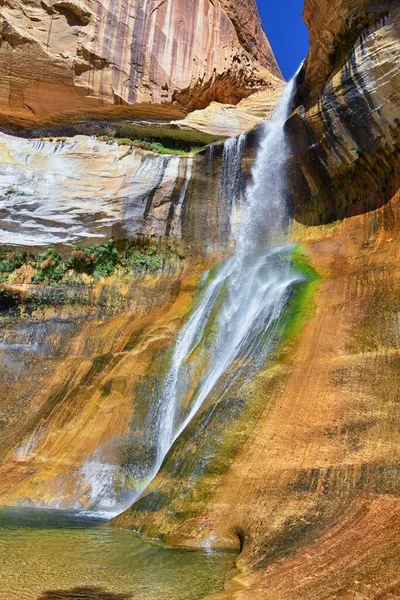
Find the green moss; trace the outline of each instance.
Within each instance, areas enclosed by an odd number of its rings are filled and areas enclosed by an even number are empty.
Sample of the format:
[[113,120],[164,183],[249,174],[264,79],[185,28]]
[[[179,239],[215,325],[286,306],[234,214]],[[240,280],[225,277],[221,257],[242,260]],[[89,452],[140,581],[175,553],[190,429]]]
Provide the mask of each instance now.
[[195,144],[192,142],[186,142],[183,140],[167,139],[162,142],[158,140],[150,138],[139,139],[135,139],[110,135],[102,135],[97,138],[101,141],[110,142],[116,142],[120,145],[127,145],[133,147],[138,148],[159,154],[187,156],[204,149],[204,144]]
[[137,274],[148,272],[154,274],[161,270],[163,265],[163,260],[156,247],[151,247],[146,250],[137,250],[132,252],[124,261],[124,266],[130,271]]
[[310,319],[315,310],[314,297],[322,277],[314,270],[309,261],[305,248],[299,245],[297,245],[291,256],[291,262],[296,272],[302,276],[303,280],[295,285],[292,290],[288,303],[281,320],[281,334],[283,341],[289,342],[293,340],[301,331],[306,322]]

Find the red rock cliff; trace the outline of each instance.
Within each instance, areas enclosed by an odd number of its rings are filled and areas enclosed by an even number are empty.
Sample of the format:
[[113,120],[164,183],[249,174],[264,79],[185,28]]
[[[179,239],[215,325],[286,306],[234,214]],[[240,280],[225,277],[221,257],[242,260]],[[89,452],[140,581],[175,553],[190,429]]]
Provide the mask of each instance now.
[[260,22],[255,0],[139,0],[0,0],[1,14],[0,77],[0,115],[17,123],[63,121],[100,115],[179,116],[188,109],[203,108],[213,101],[236,103],[256,90],[269,86],[280,72]]

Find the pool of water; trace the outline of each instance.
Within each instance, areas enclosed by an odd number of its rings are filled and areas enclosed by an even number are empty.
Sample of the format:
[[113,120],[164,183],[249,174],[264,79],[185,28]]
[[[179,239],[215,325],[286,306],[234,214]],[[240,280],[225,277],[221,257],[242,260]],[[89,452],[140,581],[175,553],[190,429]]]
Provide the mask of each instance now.
[[93,517],[59,511],[38,510],[12,508],[0,510],[0,600],[198,600],[211,593],[221,591],[225,579],[234,574],[235,555],[231,553],[214,553],[210,554],[172,550],[143,542],[130,532],[108,528],[101,519]]

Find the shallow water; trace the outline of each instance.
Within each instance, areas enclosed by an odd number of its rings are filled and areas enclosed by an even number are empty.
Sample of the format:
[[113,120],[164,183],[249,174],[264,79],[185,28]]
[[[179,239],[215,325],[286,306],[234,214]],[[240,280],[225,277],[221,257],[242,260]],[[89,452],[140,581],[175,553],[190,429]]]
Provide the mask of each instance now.
[[0,509],[0,600],[197,600],[211,593],[221,591],[225,579],[234,573],[234,553],[214,553],[210,554],[172,550],[143,542],[130,532],[108,528],[101,520],[93,517],[59,511],[20,509]]

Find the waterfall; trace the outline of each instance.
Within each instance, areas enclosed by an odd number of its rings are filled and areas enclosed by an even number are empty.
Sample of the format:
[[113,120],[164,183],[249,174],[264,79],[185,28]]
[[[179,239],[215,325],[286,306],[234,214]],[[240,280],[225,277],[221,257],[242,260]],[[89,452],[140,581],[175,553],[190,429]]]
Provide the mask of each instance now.
[[283,127],[289,113],[295,78],[288,85],[272,118],[262,127],[261,134],[262,138],[253,168],[251,183],[246,185],[241,166],[246,140],[245,135],[227,141],[224,146],[220,193],[227,197],[220,199],[229,203],[234,213],[240,214],[240,220],[231,228],[235,246],[234,254],[205,275],[197,304],[178,336],[160,394],[148,417],[152,421],[145,426],[148,451],[144,460],[131,465],[129,475],[135,486],[124,498],[125,507],[131,505],[155,476],[171,446],[195,416],[209,396],[213,393],[213,402],[225,396],[240,378],[249,377],[260,368],[277,342],[280,320],[293,285],[303,279],[294,269],[291,263],[292,246],[286,242],[285,231],[288,223],[285,166],[288,150]]
[[240,222],[240,212],[242,208],[246,194],[246,178],[242,170],[242,161],[246,146],[247,133],[236,137],[230,138],[224,143],[220,189],[220,198],[230,206],[227,211],[230,216],[230,228],[233,239],[236,239]]
[[[204,290],[198,306],[182,329],[176,343],[170,368],[164,384],[159,432],[157,471],[169,449],[196,414],[205,400],[224,377],[223,394],[245,371],[249,373],[260,367],[274,343],[274,332],[286,303],[292,286],[301,279],[290,264],[290,247],[284,243],[287,221],[285,164],[288,150],[283,127],[288,117],[295,84],[295,77],[288,85],[273,116],[262,128],[262,140],[252,172],[252,182],[245,191],[243,200],[238,176],[245,142],[244,136],[230,140],[225,144],[222,177],[222,190],[229,193],[229,201],[234,204],[240,201],[243,205],[240,225],[234,233],[236,245],[235,254],[223,264]],[[229,375],[225,377],[235,360],[239,362]],[[206,334],[212,329],[213,335]]]

